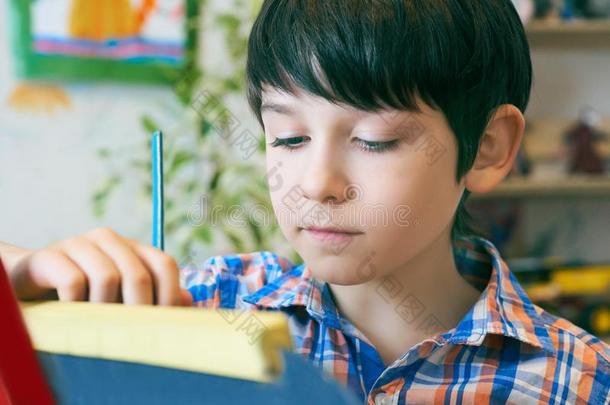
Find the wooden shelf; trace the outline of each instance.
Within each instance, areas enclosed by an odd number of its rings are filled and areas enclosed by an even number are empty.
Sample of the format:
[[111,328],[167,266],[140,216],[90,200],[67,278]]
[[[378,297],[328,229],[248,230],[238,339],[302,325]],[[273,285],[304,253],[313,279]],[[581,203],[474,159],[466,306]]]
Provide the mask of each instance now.
[[583,46],[604,47],[610,47],[610,19],[601,19],[599,20],[577,20],[565,22],[566,21],[533,21],[527,24],[526,30],[531,46],[558,47]]
[[610,19],[601,19],[599,20],[577,20],[569,22],[559,21],[554,22],[540,21],[532,21],[526,25],[526,30],[528,34],[536,35],[539,34],[584,34],[588,33],[605,34],[610,34]]
[[610,198],[610,177],[601,176],[599,177],[572,177],[561,179],[544,180],[521,178],[513,178],[507,180],[491,193],[483,194],[472,194],[473,199],[481,200],[488,199],[511,199],[534,198],[578,198],[603,197]]

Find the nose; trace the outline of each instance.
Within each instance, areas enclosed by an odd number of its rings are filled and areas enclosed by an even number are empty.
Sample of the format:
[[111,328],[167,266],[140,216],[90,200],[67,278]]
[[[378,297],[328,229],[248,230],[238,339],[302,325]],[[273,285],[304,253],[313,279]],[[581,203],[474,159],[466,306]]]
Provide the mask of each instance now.
[[341,203],[346,199],[346,190],[349,183],[345,172],[344,163],[338,153],[334,152],[326,146],[323,151],[321,147],[315,150],[306,162],[303,170],[300,184],[305,197],[309,199],[323,204],[330,203],[336,204]]

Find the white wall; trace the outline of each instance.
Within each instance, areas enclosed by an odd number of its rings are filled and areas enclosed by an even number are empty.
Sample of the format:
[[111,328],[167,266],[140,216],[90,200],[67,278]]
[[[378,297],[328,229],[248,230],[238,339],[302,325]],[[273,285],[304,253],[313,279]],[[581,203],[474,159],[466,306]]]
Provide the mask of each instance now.
[[610,116],[610,40],[608,46],[593,48],[579,48],[573,47],[555,48],[532,47],[532,57],[534,68],[534,87],[528,111],[528,115],[533,118],[565,117],[576,118],[580,106],[590,104],[606,116]]

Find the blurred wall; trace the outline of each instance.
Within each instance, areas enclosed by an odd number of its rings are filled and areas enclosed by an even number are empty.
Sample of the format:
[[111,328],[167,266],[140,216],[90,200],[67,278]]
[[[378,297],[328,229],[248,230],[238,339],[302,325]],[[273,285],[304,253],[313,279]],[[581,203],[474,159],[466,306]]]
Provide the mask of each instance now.
[[576,118],[579,107],[585,104],[590,104],[605,116],[610,116],[610,46],[600,47],[586,47],[582,48],[573,46],[546,48],[535,45],[532,49],[532,57],[534,68],[534,86],[527,116],[534,118],[546,118],[559,117]]

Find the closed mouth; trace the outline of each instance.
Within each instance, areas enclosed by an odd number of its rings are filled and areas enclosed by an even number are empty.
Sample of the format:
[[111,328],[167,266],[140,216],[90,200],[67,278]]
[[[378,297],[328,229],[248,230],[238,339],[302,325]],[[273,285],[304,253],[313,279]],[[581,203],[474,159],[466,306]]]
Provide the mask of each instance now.
[[336,234],[341,235],[356,235],[364,233],[359,231],[354,230],[346,229],[331,227],[308,227],[306,228],[300,228],[311,232],[318,233]]

